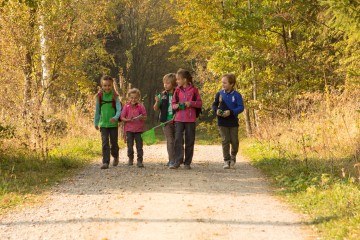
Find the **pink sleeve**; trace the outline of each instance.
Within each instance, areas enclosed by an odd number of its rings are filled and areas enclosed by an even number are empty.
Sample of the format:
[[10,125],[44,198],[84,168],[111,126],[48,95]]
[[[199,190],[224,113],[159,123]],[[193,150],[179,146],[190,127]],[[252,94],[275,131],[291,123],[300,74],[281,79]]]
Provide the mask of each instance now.
[[141,114],[144,114],[142,115],[147,116],[147,113],[145,108],[143,104],[141,104]]

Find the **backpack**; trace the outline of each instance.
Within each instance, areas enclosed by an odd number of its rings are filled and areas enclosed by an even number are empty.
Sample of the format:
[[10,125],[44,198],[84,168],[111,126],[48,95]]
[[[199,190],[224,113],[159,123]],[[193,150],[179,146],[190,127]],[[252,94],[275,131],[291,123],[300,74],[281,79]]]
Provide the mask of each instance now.
[[[100,91],[98,93],[98,101],[100,105],[100,112],[99,112],[101,115],[101,108],[103,104],[108,103],[112,103],[112,106],[115,110],[115,114],[117,110],[116,107],[116,97],[120,96],[114,92],[113,95],[113,96],[111,101],[105,101],[102,99],[103,95],[103,93],[104,92]],[[123,109],[123,104],[120,100],[121,109]],[[119,122],[121,121],[121,117],[120,116],[118,120]]]
[[[202,108],[195,108],[196,112],[196,118],[198,118],[202,112]],[[177,104],[179,101],[178,90],[176,89],[174,93]],[[194,101],[198,100],[196,98],[196,94],[194,93],[192,100]]]

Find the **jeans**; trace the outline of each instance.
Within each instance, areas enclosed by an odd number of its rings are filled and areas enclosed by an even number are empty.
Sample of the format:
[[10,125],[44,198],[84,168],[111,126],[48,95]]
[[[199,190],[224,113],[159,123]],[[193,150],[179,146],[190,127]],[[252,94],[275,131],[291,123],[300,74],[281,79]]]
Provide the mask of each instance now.
[[[102,143],[102,153],[103,159],[102,157],[102,162],[108,164],[110,163],[110,153],[114,158],[118,158],[119,156],[118,136],[118,129],[117,127],[111,128],[102,128],[104,127],[100,128]],[[109,137],[110,139],[110,146],[109,143]]]
[[134,144],[134,140],[136,143],[137,157],[137,161],[141,163],[143,162],[143,141],[141,137],[141,132],[126,132],[127,150],[127,154],[130,161],[133,161],[134,159],[134,150],[133,148]]
[[[235,161],[236,163],[236,156],[238,152],[239,145],[238,134],[238,127],[227,127],[219,126],[220,133],[222,138],[222,148],[224,161]],[[230,144],[231,146],[231,154],[230,151]]]
[[175,125],[171,123],[167,123],[163,128],[163,130],[167,143],[167,149],[169,162],[171,162],[174,160],[175,152]]
[[[175,122],[175,158],[171,164],[175,166],[179,166],[183,161],[185,165],[190,165],[192,162],[195,140],[195,133],[196,127],[195,122]],[[185,134],[185,150],[184,147],[184,132]],[[185,154],[185,159],[184,156],[184,152]]]

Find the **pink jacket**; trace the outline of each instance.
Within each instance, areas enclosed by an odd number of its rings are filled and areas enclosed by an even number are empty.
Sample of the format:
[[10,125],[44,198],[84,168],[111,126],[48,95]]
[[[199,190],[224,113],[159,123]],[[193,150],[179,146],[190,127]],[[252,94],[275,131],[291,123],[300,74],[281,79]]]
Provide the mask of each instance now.
[[[140,103],[133,106],[129,103],[127,103],[123,108],[122,112],[121,113],[121,117],[126,118],[133,118],[139,116],[141,113],[143,116],[147,116],[146,110],[144,106],[145,105],[140,104]],[[124,132],[144,132],[145,121],[137,119],[132,121],[124,123]]]
[[196,112],[195,108],[201,108],[202,106],[202,101],[198,90],[195,86],[191,85],[190,85],[185,88],[181,87],[177,87],[174,93],[172,100],[172,104],[173,110],[175,104],[187,102],[191,102],[191,106],[189,108],[185,108],[184,110],[180,109],[176,110],[174,122],[196,122]]

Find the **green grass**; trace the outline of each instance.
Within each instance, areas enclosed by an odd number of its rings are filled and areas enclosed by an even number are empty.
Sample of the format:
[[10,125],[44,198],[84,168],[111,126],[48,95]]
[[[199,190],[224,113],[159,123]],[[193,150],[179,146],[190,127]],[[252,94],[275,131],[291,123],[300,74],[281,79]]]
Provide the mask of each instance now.
[[342,159],[335,159],[328,161],[317,159],[309,159],[307,163],[296,160],[292,160],[282,157],[273,149],[271,145],[258,142],[250,139],[245,139],[241,144],[242,153],[252,161],[253,165],[262,170],[266,175],[272,179],[274,184],[278,189],[277,193],[283,196],[296,208],[309,216],[310,220],[309,224],[315,225],[323,239],[360,239],[360,186],[356,176],[344,177],[341,176],[341,168],[348,165],[353,161],[350,157]]
[[34,202],[50,186],[58,182],[65,177],[69,176],[82,167],[95,157],[101,155],[101,145],[98,140],[82,139],[75,139],[67,140],[65,144],[51,150],[48,159],[44,160],[40,159],[36,153],[23,150],[14,149],[10,149],[5,152],[0,153],[0,209],[2,213],[20,204]]

